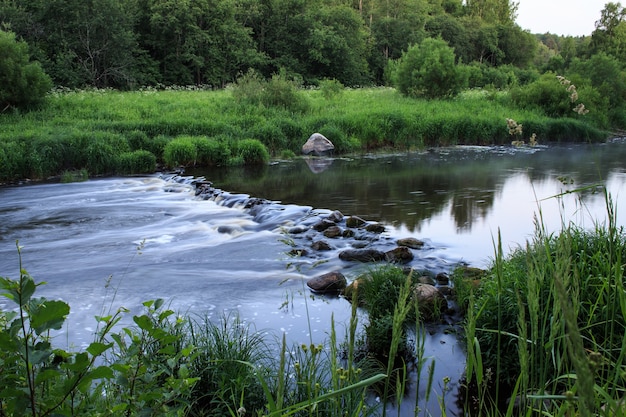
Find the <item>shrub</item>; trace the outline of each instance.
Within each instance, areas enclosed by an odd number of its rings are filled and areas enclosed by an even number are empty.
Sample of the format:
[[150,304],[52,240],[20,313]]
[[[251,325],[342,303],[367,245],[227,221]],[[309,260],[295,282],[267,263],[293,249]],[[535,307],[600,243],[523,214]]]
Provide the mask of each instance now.
[[233,96],[237,102],[244,104],[257,106],[262,105],[269,108],[274,107],[280,108],[294,112],[302,113],[309,109],[309,101],[298,91],[299,83],[287,77],[286,72],[282,71],[278,74],[274,75],[269,81],[264,80],[258,73],[251,69],[243,76],[238,79],[233,89]]
[[86,161],[85,166],[78,165],[74,168],[81,168],[86,167],[90,174],[97,175],[109,174],[115,172],[117,163],[117,158],[121,153],[128,152],[130,149],[124,137],[117,134],[106,132],[94,132],[91,136],[87,138],[88,143],[85,149],[85,153]]
[[[378,357],[384,357],[389,351],[394,321],[394,312],[402,291],[407,281],[407,276],[400,267],[392,266],[384,266],[373,270],[366,274],[359,277],[359,303],[363,304],[368,311],[369,323],[365,328],[368,351]],[[405,339],[398,348],[401,355],[406,355],[409,349]],[[415,309],[411,308],[405,324],[415,320]]]
[[514,104],[522,108],[531,109],[540,109],[547,117],[556,117],[573,116],[572,107],[568,91],[558,81],[555,73],[546,73],[536,81],[522,87],[515,88],[511,90],[511,98]]
[[124,174],[128,175],[137,174],[146,174],[155,172],[156,162],[156,157],[151,152],[144,150],[136,150],[131,152],[126,152],[119,155],[117,159],[117,168],[116,170],[118,174]]
[[337,96],[342,93],[344,89],[344,85],[339,81],[335,79],[325,79],[319,82],[319,87],[320,91],[323,97],[328,100],[333,98]]
[[63,169],[68,167],[64,166],[67,150],[67,142],[61,138],[39,138],[32,140],[28,155],[31,177],[36,178],[44,178],[50,176],[59,174]]
[[247,73],[237,79],[233,87],[233,96],[236,101],[241,104],[258,105],[262,103],[262,93],[266,83],[262,76],[253,69],[249,69]]
[[184,136],[176,138],[170,142],[168,142],[164,149],[163,156],[165,164],[171,168],[183,166],[183,167],[188,166],[195,165],[197,158],[197,151],[196,146],[192,137]]
[[278,74],[273,75],[266,85],[262,95],[262,103],[267,107],[276,107],[298,113],[303,113],[307,111],[310,106],[306,97],[301,94],[298,89],[299,85],[296,81],[289,79],[283,70]]
[[255,139],[246,139],[237,143],[237,155],[244,165],[259,165],[269,163],[269,154],[265,146],[259,141]]
[[41,103],[52,86],[52,82],[37,62],[29,62],[28,46],[25,42],[17,41],[14,33],[0,30],[0,112],[12,107],[19,108],[27,108],[35,106]]
[[464,84],[463,75],[455,63],[454,50],[442,39],[427,38],[420,44],[411,46],[402,56],[397,65],[396,71],[393,76],[394,84],[403,95],[411,97],[441,98],[458,95]]

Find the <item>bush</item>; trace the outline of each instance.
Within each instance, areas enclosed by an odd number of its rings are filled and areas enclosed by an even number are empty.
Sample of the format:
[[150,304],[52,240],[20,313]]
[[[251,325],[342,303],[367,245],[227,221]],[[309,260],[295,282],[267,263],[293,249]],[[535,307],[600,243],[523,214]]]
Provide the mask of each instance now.
[[558,81],[555,73],[546,73],[536,81],[525,86],[511,89],[511,98],[514,104],[522,108],[531,109],[540,109],[546,116],[555,118],[567,116],[573,116],[572,107],[568,91]]
[[269,154],[265,146],[259,141],[255,139],[246,139],[236,143],[237,151],[236,153],[240,161],[245,165],[259,165],[269,163]]
[[144,150],[136,150],[131,152],[126,152],[119,155],[117,159],[117,173],[120,174],[130,175],[135,174],[147,174],[155,172],[156,162],[156,157],[151,152]]
[[244,104],[257,106],[260,105],[270,108],[275,107],[299,113],[305,112],[309,107],[309,101],[302,95],[298,91],[299,83],[288,78],[284,70],[275,75],[268,81],[264,80],[260,75],[251,69],[248,73],[238,79],[233,89],[233,96],[237,102]]
[[322,96],[327,100],[335,97],[342,93],[344,89],[344,85],[339,81],[335,79],[325,79],[319,82],[319,86]]
[[262,95],[262,103],[267,107],[276,107],[298,113],[303,113],[307,111],[310,106],[306,97],[300,94],[298,90],[299,85],[296,81],[288,79],[284,71],[280,71],[282,73],[273,75],[266,85]]
[[440,39],[426,38],[418,45],[411,46],[402,56],[397,65],[396,71],[393,76],[394,84],[403,95],[413,97],[440,98],[454,96],[458,94],[464,85],[463,74],[455,63],[454,50],[444,41]]
[[52,86],[52,82],[37,62],[29,62],[28,46],[25,42],[17,41],[14,33],[0,30],[0,112],[12,107],[19,108],[30,108],[41,103]]
[[192,137],[185,136],[176,138],[170,142],[168,142],[164,149],[163,156],[165,164],[171,168],[184,166],[183,167],[195,165],[197,158],[197,151],[196,146]]

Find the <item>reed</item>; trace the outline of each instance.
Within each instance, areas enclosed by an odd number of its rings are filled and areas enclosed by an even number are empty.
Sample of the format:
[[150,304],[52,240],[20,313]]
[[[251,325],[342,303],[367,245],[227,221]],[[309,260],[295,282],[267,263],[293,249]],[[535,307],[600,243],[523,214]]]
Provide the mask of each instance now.
[[[480,285],[465,295],[468,306],[466,332],[468,338],[467,381],[475,383],[467,396],[482,404],[489,403],[496,405],[488,415],[533,412],[554,415],[573,413],[580,415],[623,415],[625,410],[622,399],[626,389],[624,332],[626,328],[626,298],[624,294],[626,239],[624,229],[616,224],[614,207],[609,196],[605,194],[608,214],[608,223],[596,223],[591,231],[564,220],[559,233],[548,233],[539,218],[533,240],[505,259],[499,250],[488,277],[482,279]],[[481,390],[485,369],[497,369],[495,385]],[[468,285],[459,274],[455,280],[460,286]],[[516,404],[516,410],[506,407],[507,400]]]

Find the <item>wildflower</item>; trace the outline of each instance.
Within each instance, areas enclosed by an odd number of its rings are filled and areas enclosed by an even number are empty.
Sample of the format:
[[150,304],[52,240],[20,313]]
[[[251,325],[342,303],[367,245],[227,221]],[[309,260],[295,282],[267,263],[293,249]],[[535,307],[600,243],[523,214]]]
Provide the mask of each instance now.
[[580,115],[584,115],[588,113],[589,111],[590,110],[586,109],[583,103],[580,103],[572,110]]

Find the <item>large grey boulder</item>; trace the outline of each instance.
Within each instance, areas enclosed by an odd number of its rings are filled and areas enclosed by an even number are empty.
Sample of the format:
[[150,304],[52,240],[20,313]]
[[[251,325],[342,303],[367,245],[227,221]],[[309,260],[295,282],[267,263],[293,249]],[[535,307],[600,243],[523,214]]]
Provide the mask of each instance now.
[[322,156],[326,156],[331,155],[334,151],[334,146],[332,142],[320,133],[313,133],[307,141],[302,147],[302,153],[305,155]]

